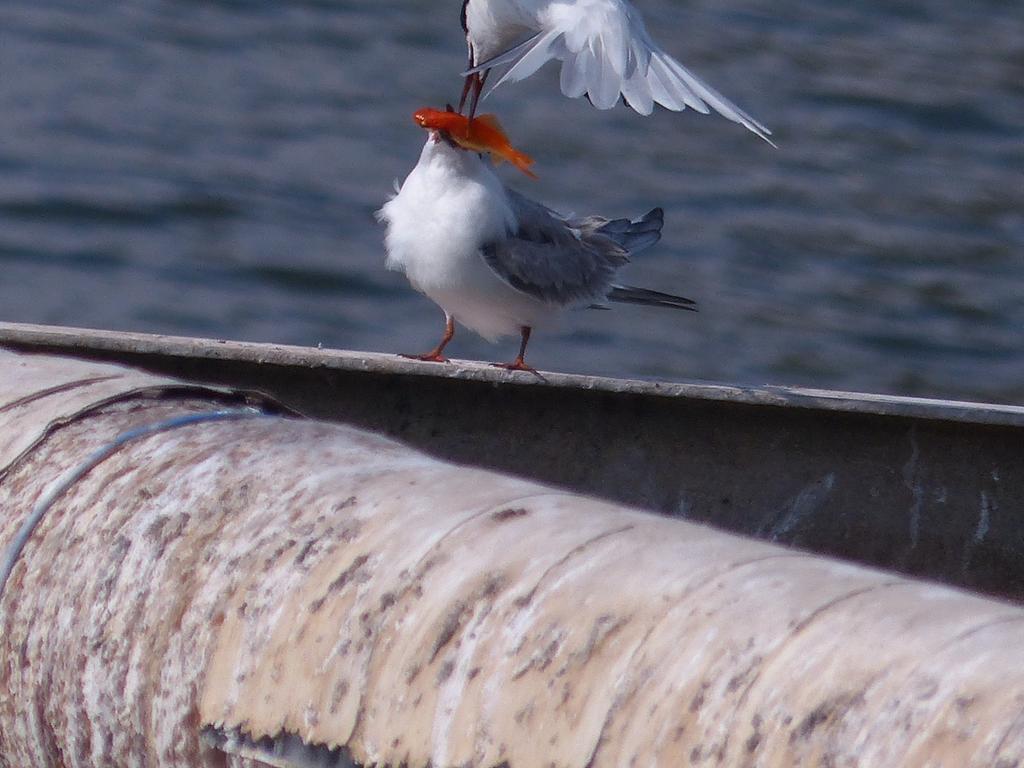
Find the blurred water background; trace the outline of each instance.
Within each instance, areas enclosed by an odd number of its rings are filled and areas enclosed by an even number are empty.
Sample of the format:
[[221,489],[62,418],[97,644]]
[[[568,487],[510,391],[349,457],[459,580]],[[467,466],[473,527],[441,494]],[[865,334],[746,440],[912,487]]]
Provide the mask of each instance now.
[[[657,204],[667,209],[664,240],[629,266],[626,281],[690,296],[702,305],[699,315],[635,308],[572,313],[561,327],[534,335],[529,359],[538,368],[631,377],[787,384],[1023,403],[1024,399],[1024,4],[1017,0],[928,0],[852,3],[845,0],[637,0],[653,33],[668,51],[776,131],[778,151],[722,118],[661,112],[643,119],[621,107],[607,113],[559,96],[553,65],[524,83],[498,90],[483,106],[499,113],[515,143],[535,156],[539,183],[505,169],[507,181],[565,213],[639,214]],[[414,164],[425,136],[409,119],[414,108],[457,100],[465,49],[458,18],[461,0],[145,0],[5,0],[0,6],[0,319],[381,351],[425,351],[443,328],[441,312],[383,266],[382,231],[372,213]],[[456,358],[510,360],[517,342],[492,346],[463,330],[450,348]]]

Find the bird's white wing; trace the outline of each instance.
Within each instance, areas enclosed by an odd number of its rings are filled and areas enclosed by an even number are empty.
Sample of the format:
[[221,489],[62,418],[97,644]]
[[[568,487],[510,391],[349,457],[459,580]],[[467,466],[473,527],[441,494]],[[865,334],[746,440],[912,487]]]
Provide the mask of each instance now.
[[712,109],[728,119],[743,125],[773,146],[769,130],[665,52],[651,39],[638,12],[626,0],[576,0],[572,2],[547,3],[538,14],[538,33],[526,41],[467,70],[467,75],[507,64],[509,68],[490,90],[506,82],[516,82],[530,76],[552,58],[562,62],[560,85],[564,95],[575,98],[586,94],[597,109],[608,109],[616,105],[620,96],[639,114],[651,114],[655,103],[675,112],[689,107],[706,114]]
[[602,234],[598,229],[612,222],[596,217],[575,221],[568,220],[542,205],[509,190],[509,200],[518,221],[518,229],[505,239],[485,244],[481,250],[482,258],[499,277],[516,289],[546,303],[562,306],[603,301],[612,287],[612,283],[616,270],[628,261],[628,251],[612,236]]

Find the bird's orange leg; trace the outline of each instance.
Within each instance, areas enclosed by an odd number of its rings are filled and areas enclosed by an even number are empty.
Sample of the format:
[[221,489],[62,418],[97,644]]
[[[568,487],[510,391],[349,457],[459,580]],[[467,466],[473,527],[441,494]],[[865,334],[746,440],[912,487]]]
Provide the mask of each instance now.
[[519,353],[515,359],[509,363],[493,363],[492,366],[510,370],[516,370],[529,372],[543,379],[538,371],[525,363],[524,358],[526,349],[531,333],[531,328],[524,325],[521,329],[521,343]]
[[455,327],[453,317],[446,312],[446,324],[444,334],[440,342],[432,351],[422,354],[405,354],[399,355],[402,357],[415,360],[444,363],[449,361],[442,353],[444,349],[454,336]]

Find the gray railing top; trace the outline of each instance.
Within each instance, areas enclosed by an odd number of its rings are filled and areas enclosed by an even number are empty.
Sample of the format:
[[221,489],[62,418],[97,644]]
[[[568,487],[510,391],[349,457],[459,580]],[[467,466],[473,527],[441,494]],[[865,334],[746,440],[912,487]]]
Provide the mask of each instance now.
[[699,401],[901,417],[987,425],[1024,426],[1024,406],[1005,405],[771,385],[746,386],[694,381],[668,382],[543,372],[543,378],[528,373],[506,371],[478,362],[455,360],[448,364],[425,363],[390,354],[305,347],[13,323],[0,323],[0,346],[145,365],[143,357],[186,358],[192,361],[232,361],[299,369],[328,369],[369,374],[471,381],[505,386],[571,389],[660,398],[680,398]]

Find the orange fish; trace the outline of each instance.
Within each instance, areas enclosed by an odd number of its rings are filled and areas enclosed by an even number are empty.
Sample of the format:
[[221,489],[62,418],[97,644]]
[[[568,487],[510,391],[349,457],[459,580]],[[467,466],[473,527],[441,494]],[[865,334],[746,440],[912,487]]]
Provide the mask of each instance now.
[[509,162],[531,178],[538,178],[530,169],[534,161],[531,157],[515,149],[499,124],[495,116],[491,114],[477,115],[471,121],[465,116],[452,111],[445,111],[429,108],[422,108],[414,113],[414,120],[420,127],[444,131],[461,147],[470,151],[490,153],[495,164],[504,160]]

